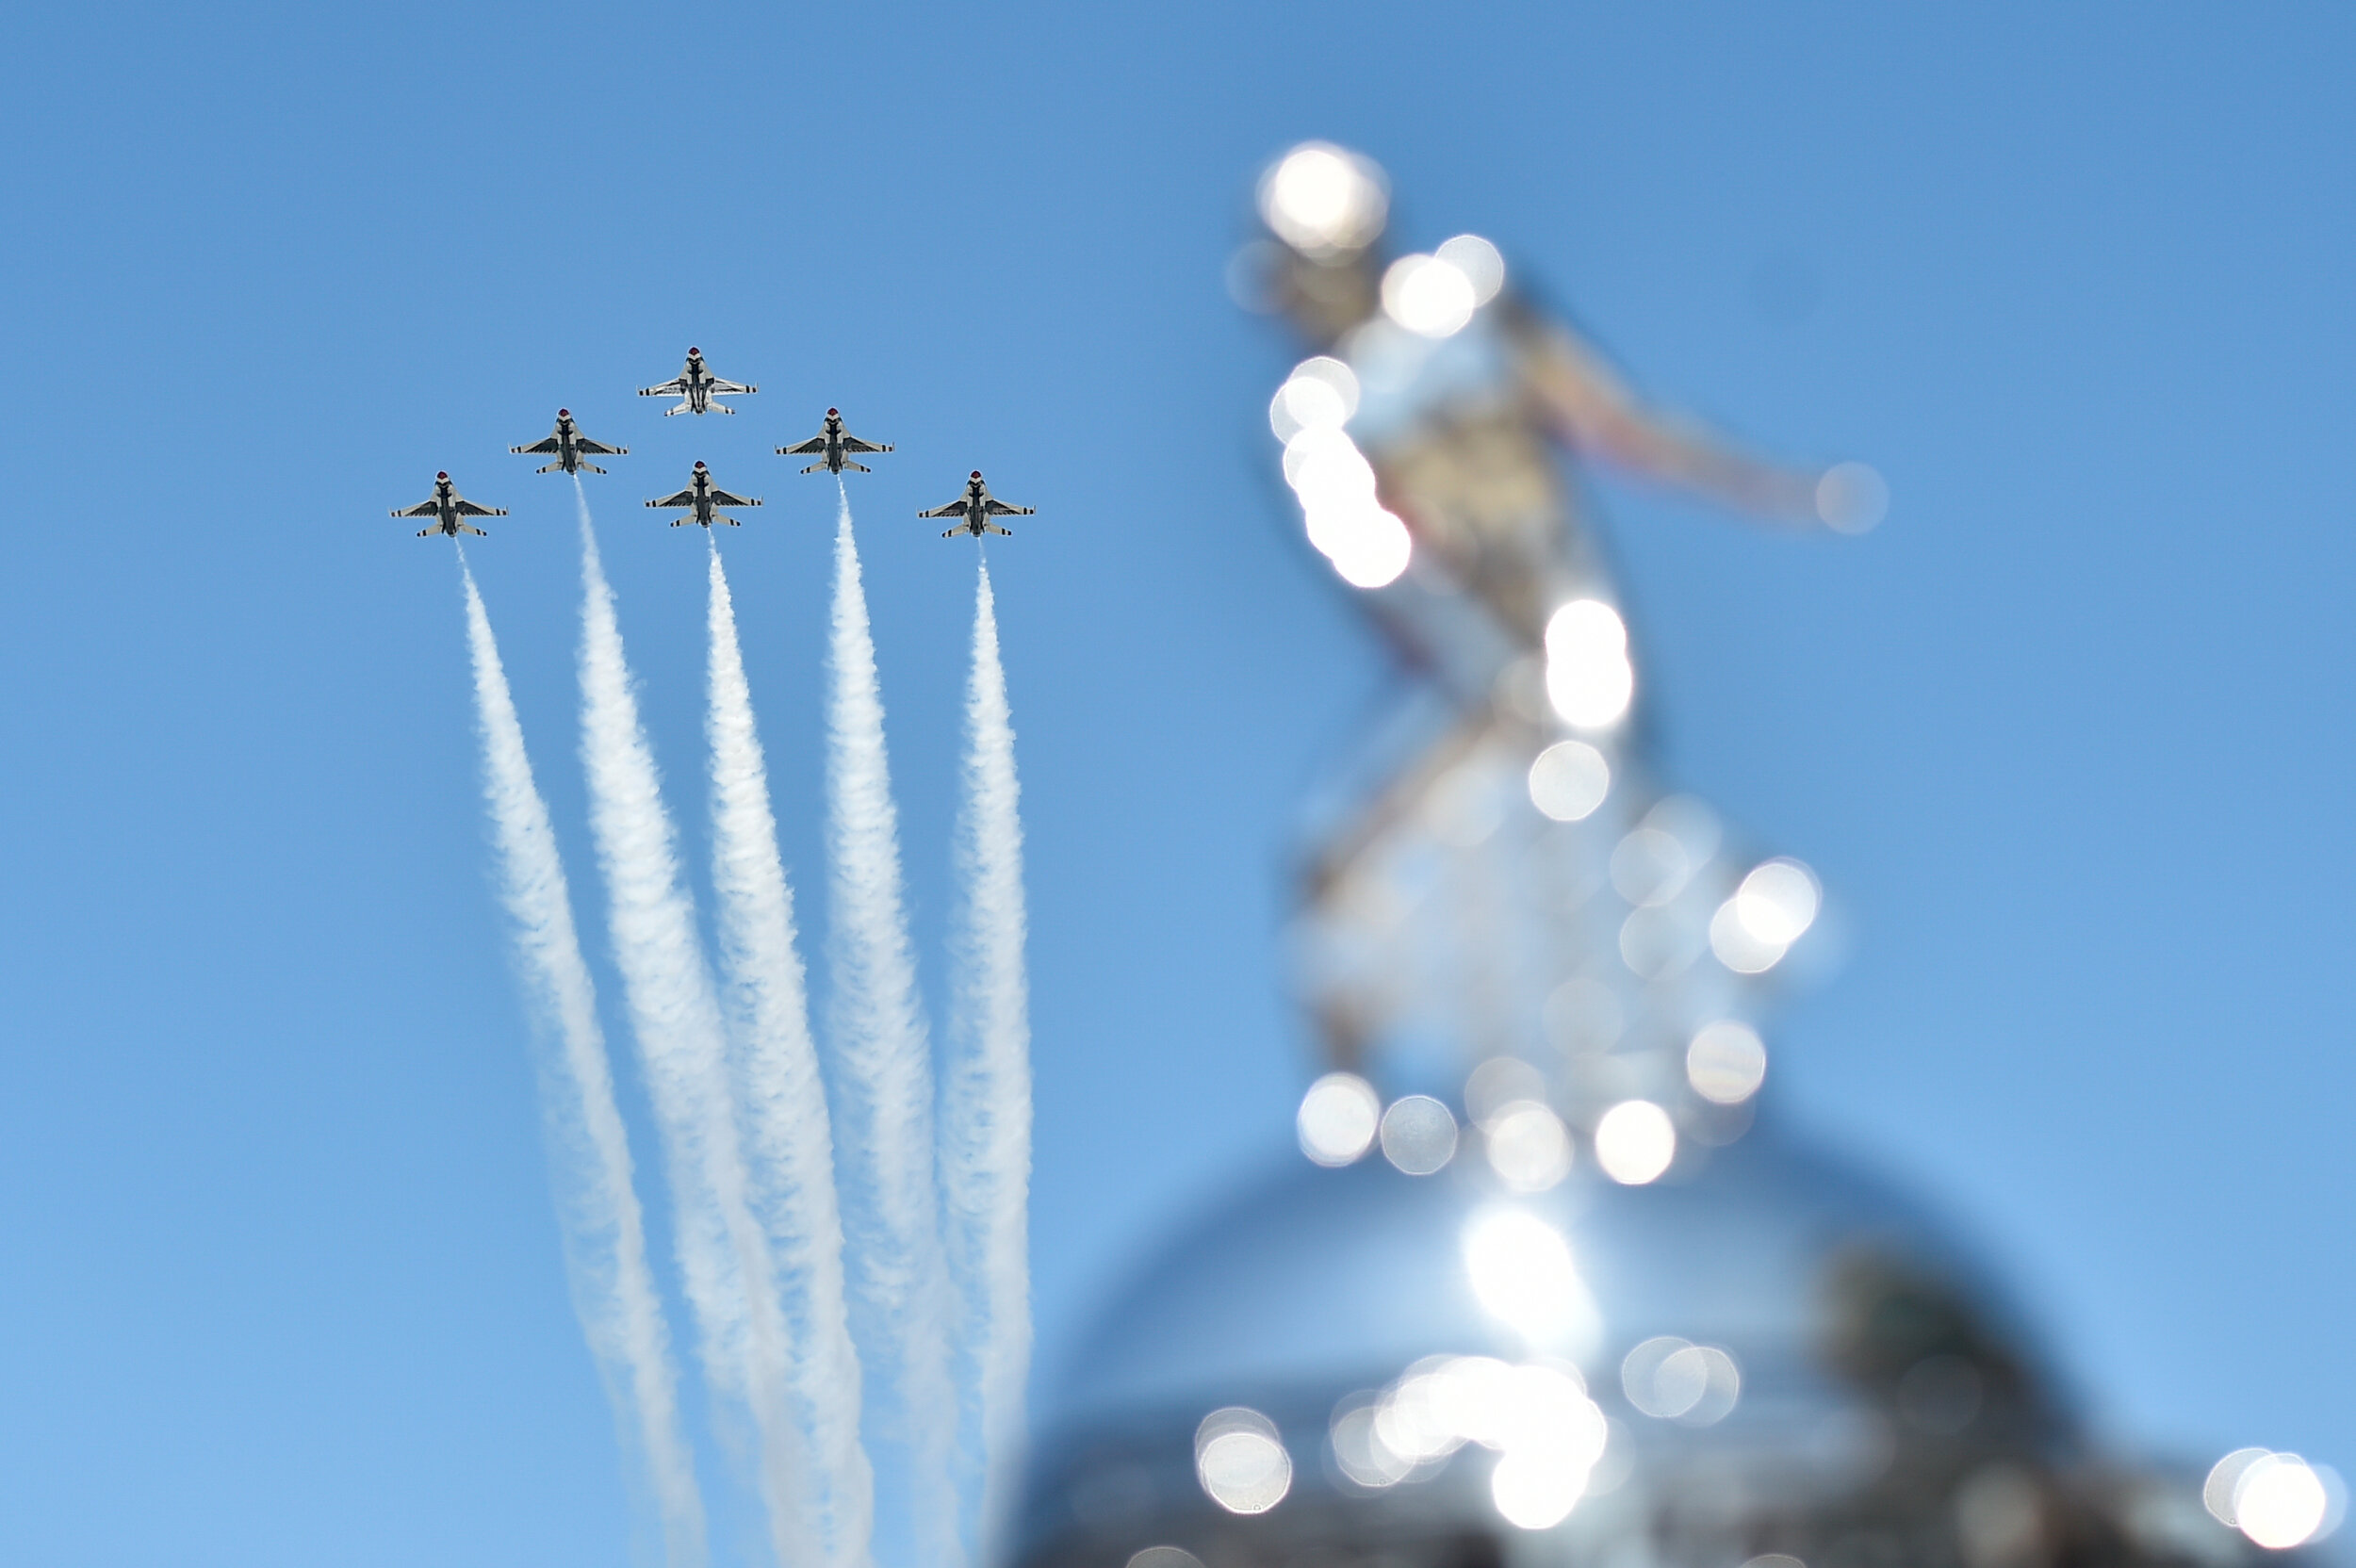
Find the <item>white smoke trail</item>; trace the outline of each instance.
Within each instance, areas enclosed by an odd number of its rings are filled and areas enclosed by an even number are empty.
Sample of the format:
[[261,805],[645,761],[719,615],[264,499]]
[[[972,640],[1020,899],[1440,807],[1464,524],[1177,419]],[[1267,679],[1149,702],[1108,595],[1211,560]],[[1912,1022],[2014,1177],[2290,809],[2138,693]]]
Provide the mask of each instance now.
[[1012,727],[987,562],[978,572],[957,845],[965,894],[956,934],[957,982],[944,1158],[952,1250],[973,1333],[984,1470],[981,1537],[986,1545],[1002,1541],[1023,1442],[1023,1402],[1031,1346],[1027,1226],[1032,1117],[1022,829]]
[[801,1438],[791,1409],[788,1332],[762,1235],[753,1215],[730,1093],[724,1021],[680,875],[671,821],[661,798],[659,774],[639,718],[609,584],[605,580],[585,497],[576,482],[582,547],[583,604],[580,671],[591,825],[609,889],[611,928],[625,996],[666,1152],[686,1295],[697,1320],[704,1365],[714,1387],[748,1407],[758,1442],[757,1467],[774,1550],[782,1568],[812,1568],[822,1559],[809,1519]]
[[847,1321],[840,1219],[827,1107],[810,1026],[805,973],[797,951],[792,895],[780,857],[762,750],[756,729],[728,585],[714,538],[709,566],[710,700],[714,874],[720,954],[738,1045],[737,1076],[756,1201],[794,1319],[795,1389],[812,1437],[828,1561],[852,1568],[869,1561],[874,1502],[872,1468],[859,1434],[862,1375]]
[[888,1361],[909,1450],[909,1513],[926,1568],[952,1568],[962,1560],[952,1471],[957,1403],[946,1331],[949,1291],[940,1224],[929,1049],[903,907],[902,875],[873,641],[846,492],[838,519],[830,650],[828,781],[830,798],[832,1018],[846,1181],[850,1275],[861,1311],[859,1330],[872,1364]]
[[661,1524],[669,1568],[694,1568],[704,1560],[704,1515],[690,1452],[679,1427],[668,1332],[648,1261],[626,1132],[616,1105],[601,1027],[547,805],[533,778],[513,697],[484,606],[462,550],[460,555],[484,769],[484,790],[498,851],[502,899],[513,920],[522,976],[543,1029],[553,1027],[555,1049],[537,1052],[541,1101],[575,1309],[614,1403],[625,1446],[645,1468]]

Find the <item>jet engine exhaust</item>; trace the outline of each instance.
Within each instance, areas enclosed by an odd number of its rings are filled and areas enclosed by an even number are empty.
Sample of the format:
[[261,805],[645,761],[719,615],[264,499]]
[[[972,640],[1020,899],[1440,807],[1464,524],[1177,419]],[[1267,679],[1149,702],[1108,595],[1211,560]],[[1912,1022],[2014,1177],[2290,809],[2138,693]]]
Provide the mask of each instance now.
[[943,1159],[950,1245],[972,1341],[984,1470],[980,1534],[986,1557],[1001,1539],[1012,1507],[1023,1442],[1023,1399],[1032,1345],[1026,1233],[1032,1121],[1023,845],[1013,731],[987,561],[978,570],[957,846],[963,897],[954,939],[957,980]]
[[830,632],[827,767],[831,878],[830,961],[835,983],[830,1021],[841,1111],[848,1267],[868,1365],[887,1367],[909,1451],[904,1513],[917,1532],[917,1556],[934,1568],[955,1568],[963,1560],[951,1462],[955,1423],[942,1413],[957,1409],[945,1317],[950,1291],[941,1241],[931,1064],[904,906],[903,880],[873,638],[846,492],[842,492]]
[[718,1393],[747,1407],[757,1434],[757,1470],[774,1550],[782,1568],[815,1568],[823,1560],[809,1516],[808,1457],[792,1410],[789,1334],[763,1234],[756,1220],[731,1094],[725,1024],[680,872],[673,825],[661,798],[659,775],[632,691],[612,591],[603,574],[589,508],[576,479],[582,552],[582,630],[580,650],[583,761],[588,781],[591,828],[609,890],[611,936],[647,1087],[665,1148],[686,1295],[696,1318],[706,1375]]
[[754,721],[732,600],[716,538],[712,539],[709,571],[709,737],[718,947],[755,1210],[766,1235],[793,1331],[793,1391],[810,1437],[826,1560],[844,1568],[868,1561],[873,1521],[875,1476],[860,1439],[861,1371],[847,1320],[840,1217],[827,1106],[810,1028],[805,970],[799,956],[792,893],[779,853],[764,756]]
[[484,605],[461,547],[460,554],[487,807],[493,829],[502,901],[514,923],[516,959],[542,1040],[534,1054],[548,1152],[574,1307],[614,1408],[624,1447],[642,1467],[658,1513],[668,1568],[696,1568],[705,1560],[705,1515],[689,1446],[681,1432],[669,1333],[647,1255],[627,1134],[615,1102],[605,1041],[547,804],[536,787],[512,694]]

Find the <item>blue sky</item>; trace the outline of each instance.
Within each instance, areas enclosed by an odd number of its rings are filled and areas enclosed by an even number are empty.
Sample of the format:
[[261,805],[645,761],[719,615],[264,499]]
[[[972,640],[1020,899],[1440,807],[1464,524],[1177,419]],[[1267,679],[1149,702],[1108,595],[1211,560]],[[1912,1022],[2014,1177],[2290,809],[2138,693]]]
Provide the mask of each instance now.
[[[821,615],[832,486],[768,454],[832,403],[898,451],[856,484],[921,938],[939,954],[972,563],[909,516],[975,466],[1039,515],[993,557],[1027,792],[1039,1092],[1036,1264],[1045,1355],[1165,1220],[1281,1145],[1311,1060],[1277,962],[1292,805],[1379,703],[1380,655],[1287,514],[1262,411],[1290,347],[1222,288],[1262,160],[1308,135],[1360,145],[1390,168],[1402,240],[1479,230],[1661,397],[1797,459],[1866,456],[1892,481],[1891,520],[1861,542],[1793,542],[1642,493],[1604,489],[1670,776],[1822,873],[1850,934],[1846,966],[1776,1021],[1779,1113],[1893,1167],[1994,1242],[2115,1431],[2198,1458],[2253,1442],[2356,1464],[2351,994],[2349,410],[2356,363],[2350,23],[2316,8],[1741,7],[1259,8],[249,7],[198,13],[98,4],[7,14],[0,426],[0,1556],[61,1564],[624,1560],[627,1532],[606,1411],[565,1301],[517,999],[490,885],[450,552],[385,519],[442,468],[509,516],[473,551],[593,931],[570,668],[578,592],[567,485],[506,454],[564,405],[631,453],[591,490],[674,806],[699,836],[702,548],[637,508],[698,459],[770,502],[728,547],[792,865],[817,913]],[[671,374],[689,341],[761,391],[734,421],[661,421],[630,389]]]

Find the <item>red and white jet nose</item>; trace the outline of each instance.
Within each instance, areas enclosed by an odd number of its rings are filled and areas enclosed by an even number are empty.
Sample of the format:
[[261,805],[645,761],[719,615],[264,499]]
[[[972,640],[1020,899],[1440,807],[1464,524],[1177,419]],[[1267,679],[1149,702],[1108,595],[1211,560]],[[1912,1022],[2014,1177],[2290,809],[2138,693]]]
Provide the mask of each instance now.
[[970,477],[974,480],[980,480],[983,476],[981,470],[973,470]]
[[438,471],[436,477],[438,482],[447,482],[450,478],[449,474],[445,471]]
[[687,352],[692,357],[698,357],[700,353],[699,348],[691,346]]
[[831,406],[826,412],[828,418],[839,417],[839,410]]
[[703,471],[707,468],[705,463],[699,460],[695,463],[694,466],[696,471]]
[[559,415],[559,418],[569,418],[569,409],[560,408]]

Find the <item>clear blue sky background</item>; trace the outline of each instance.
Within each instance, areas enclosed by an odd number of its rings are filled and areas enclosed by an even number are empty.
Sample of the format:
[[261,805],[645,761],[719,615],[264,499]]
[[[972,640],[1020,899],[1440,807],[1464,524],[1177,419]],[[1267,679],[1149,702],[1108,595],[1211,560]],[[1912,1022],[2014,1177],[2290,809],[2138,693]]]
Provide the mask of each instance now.
[[[567,485],[506,454],[568,403],[594,435],[634,448],[592,492],[675,804],[699,842],[702,546],[637,508],[700,458],[770,505],[727,539],[792,862],[818,915],[820,617],[832,487],[767,454],[833,402],[899,451],[857,483],[922,937],[939,954],[972,561],[910,518],[975,465],[1040,514],[994,554],[1026,778],[1039,1091],[1036,1274],[1048,1354],[1167,1217],[1281,1142],[1309,1059],[1276,959],[1291,805],[1377,702],[1380,657],[1284,509],[1262,411],[1289,347],[1222,291],[1260,162],[1312,134],[1363,145],[1392,170],[1405,241],[1481,230],[1662,396],[1792,457],[1868,456],[1893,482],[1891,521],[1862,542],[1793,542],[1636,493],[1606,492],[1672,776],[1823,873],[1852,933],[1846,968],[1778,1021],[1780,1111],[1892,1166],[1988,1235],[2025,1282],[2110,1429],[2195,1457],[2257,1442],[2356,1464],[2349,799],[2356,125],[2349,21],[2318,8],[1744,6],[1298,7],[302,6],[162,8],[18,6],[0,20],[0,1558],[54,1564],[619,1563],[627,1536],[607,1414],[566,1305],[504,931],[490,891],[450,549],[385,518],[442,468],[510,515],[474,551],[592,927],[570,664],[578,591]],[[688,341],[762,390],[735,420],[662,421],[630,389],[673,373]]]

